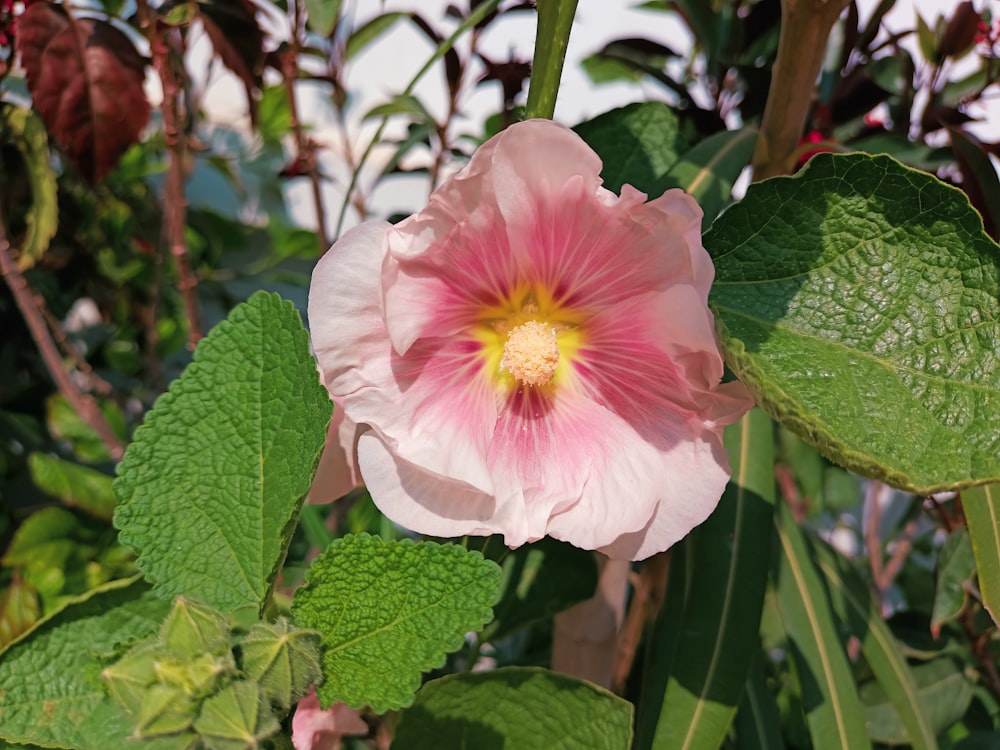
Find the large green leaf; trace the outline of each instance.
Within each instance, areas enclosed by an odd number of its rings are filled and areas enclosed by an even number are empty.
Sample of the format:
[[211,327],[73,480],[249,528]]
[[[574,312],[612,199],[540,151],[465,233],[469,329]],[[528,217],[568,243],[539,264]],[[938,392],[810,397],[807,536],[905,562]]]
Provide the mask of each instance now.
[[605,187],[617,193],[626,183],[654,197],[663,191],[657,188],[663,177],[688,148],[688,141],[683,133],[679,119],[665,104],[657,102],[635,103],[608,112],[578,125],[573,128],[603,160],[602,176]]
[[487,672],[452,675],[430,682],[419,691],[413,705],[404,712],[396,729],[392,750],[479,750],[483,748],[508,748],[520,750],[626,750],[630,747],[632,710],[631,704],[607,691],[580,680],[537,668],[508,667]]
[[818,564],[825,575],[835,613],[840,620],[860,642],[864,657],[882,692],[892,705],[893,717],[908,743],[916,750],[937,750],[936,729],[929,723],[914,675],[892,633],[874,602],[866,584],[850,563],[829,546],[819,543],[816,547]]
[[324,706],[340,700],[356,707],[370,705],[377,713],[409,705],[420,683],[421,673],[443,665],[447,653],[459,649],[466,633],[480,629],[491,617],[491,608],[499,594],[500,568],[494,563],[457,545],[409,541],[387,542],[365,533],[336,539],[312,565],[305,585],[296,592],[292,612],[298,626],[321,632],[325,681],[317,690]]
[[974,552],[980,590],[984,606],[990,614],[995,623],[1000,623],[1000,488],[995,486],[967,488],[962,494],[963,507]]
[[110,747],[124,747],[133,727],[118,706],[107,696],[100,680],[100,672],[123,645],[155,633],[171,604],[160,599],[143,582],[116,581],[90,593],[51,616],[31,631],[31,637],[16,642],[0,655],[0,737],[11,742],[85,750],[106,750]]
[[[725,441],[734,475],[719,505],[707,521],[693,531],[681,548],[688,574],[684,582],[688,592],[682,612],[663,608],[654,638],[673,639],[675,626],[681,630],[658,717],[645,710],[640,714],[637,747],[672,748],[719,747],[726,736],[740,700],[750,666],[758,648],[759,623],[769,568],[769,549],[773,526],[774,487],[772,421],[756,408],[726,430]],[[653,673],[645,689],[656,689],[662,694],[662,683],[666,675]],[[679,626],[663,622],[680,618]],[[656,725],[650,739],[651,724]]]
[[163,595],[184,594],[224,611],[250,606],[260,609],[267,600],[325,437],[331,409],[329,398],[319,382],[299,313],[275,295],[259,293],[238,307],[199,344],[192,364],[156,403],[122,460],[114,487],[120,503],[114,518],[123,542],[139,551],[138,566]]
[[777,571],[777,589],[779,606],[788,636],[789,648],[798,678],[803,706],[815,750],[870,747],[870,743],[854,679],[842,645],[823,583],[816,568],[808,545],[786,504],[782,503],[776,521],[781,551]]
[[745,199],[721,215],[704,239],[718,270],[712,297],[727,362],[769,412],[843,466],[920,494],[1000,480],[1000,289],[1000,248],[984,234],[980,219],[961,192],[884,156],[819,154],[797,177],[768,179],[749,188]]

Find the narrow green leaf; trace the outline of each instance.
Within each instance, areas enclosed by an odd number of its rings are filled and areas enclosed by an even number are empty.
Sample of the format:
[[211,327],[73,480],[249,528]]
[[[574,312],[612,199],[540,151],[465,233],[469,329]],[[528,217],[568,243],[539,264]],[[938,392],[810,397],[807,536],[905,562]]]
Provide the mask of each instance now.
[[712,296],[727,362],[770,413],[842,466],[921,495],[1000,479],[1000,293],[1000,248],[984,234],[980,218],[960,191],[884,156],[819,154],[797,176],[770,179],[750,186],[744,199],[722,214],[705,237],[705,244],[715,259],[717,274]]
[[339,18],[342,4],[342,0],[304,0],[307,14],[307,24],[308,28],[327,38],[333,31]]
[[376,106],[365,113],[362,119],[366,120],[375,117],[387,117],[400,114],[408,115],[418,122],[429,123],[434,123],[434,119],[419,99],[412,95],[398,95],[388,103]]
[[686,152],[670,169],[652,193],[657,195],[671,188],[680,188],[686,191],[699,203],[705,213],[704,226],[708,227],[718,215],[732,200],[732,188],[745,167],[750,163],[758,134],[754,128],[746,127],[739,130],[721,132],[705,139]]
[[79,508],[96,517],[110,521],[113,515],[116,502],[112,488],[113,478],[92,468],[64,460],[45,454],[35,452],[29,455],[28,464],[32,478],[36,485],[44,491],[60,499],[64,504]]
[[973,204],[984,216],[984,224],[994,232],[994,238],[1000,231],[1000,179],[985,147],[975,137],[959,128],[949,128],[952,147],[962,173],[963,187]]
[[834,609],[838,618],[860,642],[864,657],[876,680],[893,705],[896,716],[908,743],[917,750],[937,750],[936,729],[930,724],[923,706],[914,675],[894,636],[878,610],[866,584],[848,561],[826,544],[816,544],[817,561],[826,579]]
[[777,572],[778,600],[801,690],[802,705],[816,750],[870,747],[870,742],[865,727],[864,715],[857,694],[857,689],[840,639],[823,584],[816,569],[806,541],[786,505],[781,502],[776,522],[781,551]]
[[345,60],[350,60],[356,56],[365,48],[372,43],[380,36],[385,33],[401,19],[409,16],[409,13],[397,12],[387,12],[373,18],[352,32],[346,40],[344,54]]
[[783,746],[780,717],[774,698],[768,686],[758,653],[747,677],[747,682],[735,720],[735,727],[739,750],[770,750]]
[[505,547],[499,537],[486,537],[480,546],[473,541],[472,549],[480,549],[484,554],[495,549],[502,569],[501,596],[494,610],[494,618],[481,635],[483,641],[494,641],[504,637],[533,622],[550,617],[593,596],[598,582],[598,572],[593,553],[548,537],[512,551]]
[[936,636],[944,623],[957,619],[964,608],[967,600],[967,586],[975,575],[976,565],[971,541],[967,529],[959,528],[951,532],[940,552],[937,569],[937,581],[931,619],[931,632]]
[[657,187],[667,172],[688,148],[688,141],[682,133],[679,119],[665,104],[657,102],[632,104],[606,113],[577,125],[574,129],[603,160],[603,168],[601,174],[605,187],[617,193],[627,183],[653,197],[658,196]]
[[[709,519],[690,534],[683,547],[688,574],[686,584],[690,594],[681,612],[661,609],[661,620],[681,617],[681,634],[670,670],[670,675],[650,748],[693,748],[721,746],[736,712],[753,658],[758,651],[760,618],[769,569],[774,493],[772,421],[760,409],[754,409],[725,431],[725,443],[732,464],[733,478],[718,506]],[[643,734],[648,717],[642,717],[638,747],[646,747]],[[654,638],[659,637],[664,624],[659,623]],[[662,631],[671,639],[671,626]]]
[[[4,102],[0,104],[0,118],[3,122],[0,132],[19,153],[27,176],[27,184],[31,192],[31,202],[24,215],[24,236],[18,243],[20,252],[17,260],[20,271],[28,269],[41,259],[58,227],[58,200],[56,175],[52,167],[50,153],[45,126],[40,118],[31,110]],[[5,165],[3,171],[9,180],[14,171],[10,165]],[[10,214],[9,205],[4,211]]]
[[973,548],[978,576],[979,586],[984,605],[996,624],[1000,624],[1000,488],[993,486],[967,488],[962,494],[963,508]]
[[632,704],[587,682],[538,668],[507,667],[486,672],[451,675],[427,683],[418,693],[412,706],[404,712],[397,726],[391,750],[439,750],[443,748],[516,748],[520,750],[628,750],[631,742]]
[[413,541],[388,542],[364,533],[335,540],[314,562],[307,576],[307,583],[296,592],[291,613],[297,625],[321,632],[325,681],[317,690],[324,707],[340,700],[354,707],[370,705],[377,713],[409,705],[420,683],[421,672],[442,666],[447,653],[459,649],[466,633],[480,629],[491,618],[491,608],[498,596],[500,569],[496,564],[458,546]]
[[121,710],[106,694],[99,679],[101,670],[122,645],[154,634],[171,606],[151,592],[145,583],[133,580],[113,582],[91,592],[48,618],[31,631],[31,637],[20,639],[0,654],[0,685],[4,686],[0,706],[0,737],[11,742],[85,750],[106,750],[110,747],[123,747],[132,727]]
[[319,382],[299,314],[292,305],[273,295],[258,293],[239,306],[198,345],[192,364],[156,403],[122,460],[114,487],[120,503],[114,518],[123,542],[137,549],[139,567],[163,596],[187,595],[225,612],[249,605],[261,609],[267,600],[323,444],[331,408],[329,398]]
[[[943,658],[913,667],[912,671],[918,693],[917,709],[932,733],[941,734],[963,717],[973,698],[973,687],[959,665],[950,659]],[[880,682],[870,682],[862,686],[860,693],[871,738],[875,741],[895,745],[910,743],[912,738],[898,712],[899,705]]]

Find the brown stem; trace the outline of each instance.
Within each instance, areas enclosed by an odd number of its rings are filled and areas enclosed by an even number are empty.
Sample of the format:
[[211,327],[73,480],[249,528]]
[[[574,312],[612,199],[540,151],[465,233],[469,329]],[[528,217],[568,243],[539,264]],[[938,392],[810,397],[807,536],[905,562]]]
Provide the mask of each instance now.
[[754,181],[773,176],[792,173],[795,165],[795,151],[807,120],[813,93],[824,55],[828,36],[834,24],[849,0],[781,0],[782,13],[778,51],[753,160]]
[[619,637],[611,687],[612,691],[621,696],[624,692],[625,684],[632,667],[640,640],[643,632],[650,623],[655,622],[664,599],[669,570],[670,553],[667,551],[656,555],[644,561],[638,575],[633,577],[633,596]]
[[150,44],[154,67],[160,79],[163,92],[162,112],[164,124],[164,136],[168,154],[168,168],[163,196],[164,230],[165,243],[174,259],[178,274],[178,288],[181,294],[188,323],[188,347],[193,349],[202,336],[197,290],[198,280],[192,268],[185,234],[187,201],[184,190],[185,177],[184,164],[187,153],[186,131],[180,122],[182,87],[171,60],[172,44],[180,48],[179,56],[183,55],[183,39],[177,29],[159,30],[145,0],[139,0],[137,4],[140,19]]
[[294,0],[290,4],[291,20],[291,33],[289,49],[282,57],[282,73],[290,117],[290,122],[296,145],[295,164],[303,166],[303,173],[309,177],[317,224],[318,255],[322,256],[330,246],[322,195],[320,177],[315,143],[306,136],[298,115],[295,84],[298,76],[298,62],[301,46],[299,34],[303,23],[301,3]]
[[60,392],[78,414],[98,435],[105,444],[114,461],[120,460],[124,454],[124,446],[108,423],[95,400],[80,390],[64,367],[60,353],[46,325],[44,317],[37,304],[35,295],[26,278],[22,275],[13,259],[2,215],[0,213],[0,272],[15,299],[46,365]]
[[863,534],[879,606],[881,611],[883,595],[885,591],[881,537],[879,531],[881,512],[880,502],[884,487],[880,482],[872,481],[869,485],[865,500],[865,509],[867,513],[867,520]]
[[36,305],[43,317],[56,343],[65,356],[69,357],[74,361],[77,371],[85,377],[89,386],[87,390],[95,391],[102,395],[108,395],[113,391],[110,383],[96,374],[77,348],[70,342],[59,320],[49,311],[45,302],[41,295],[35,294],[34,299]]

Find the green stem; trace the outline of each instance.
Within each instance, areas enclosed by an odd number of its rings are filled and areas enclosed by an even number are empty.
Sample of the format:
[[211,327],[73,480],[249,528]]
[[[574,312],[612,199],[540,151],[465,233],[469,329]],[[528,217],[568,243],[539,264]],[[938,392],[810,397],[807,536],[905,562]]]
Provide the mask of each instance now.
[[538,0],[537,5],[538,20],[533,62],[525,115],[526,119],[535,118],[552,119],[570,34],[578,0]]
[[[410,95],[420,80],[455,44],[462,35],[483,20],[498,7],[500,0],[487,0],[477,6],[473,12],[458,26],[451,36],[441,43],[432,55],[409,83],[403,92],[403,96]],[[355,167],[339,213],[335,231],[335,238],[339,238],[350,202],[356,188],[360,173],[374,147],[379,143],[389,116],[383,116],[375,133]]]

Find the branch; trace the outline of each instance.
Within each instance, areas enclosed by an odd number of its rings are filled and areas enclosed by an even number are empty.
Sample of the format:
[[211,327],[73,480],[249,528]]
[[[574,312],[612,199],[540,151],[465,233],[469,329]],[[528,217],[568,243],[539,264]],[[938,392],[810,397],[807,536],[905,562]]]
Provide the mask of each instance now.
[[94,399],[79,389],[64,367],[60,353],[46,325],[44,317],[36,302],[36,297],[27,280],[18,269],[12,255],[2,215],[0,213],[0,273],[12,293],[46,365],[60,392],[82,419],[94,430],[104,443],[115,461],[120,460],[125,452],[124,444],[119,440]]

